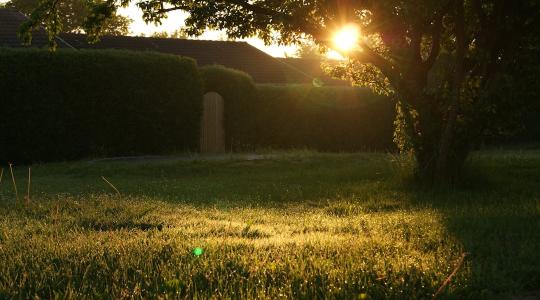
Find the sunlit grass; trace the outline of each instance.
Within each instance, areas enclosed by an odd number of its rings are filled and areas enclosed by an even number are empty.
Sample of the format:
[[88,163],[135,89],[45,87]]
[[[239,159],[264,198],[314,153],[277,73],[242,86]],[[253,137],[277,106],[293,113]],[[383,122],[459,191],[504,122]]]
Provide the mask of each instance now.
[[[539,286],[540,202],[539,198],[540,152],[530,151],[513,156],[507,152],[478,154],[472,164],[479,170],[469,183],[453,191],[421,191],[403,186],[403,181],[395,176],[397,158],[381,154],[322,154],[307,152],[275,153],[265,159],[249,161],[240,156],[232,156],[224,160],[166,161],[49,164],[33,167],[33,200],[28,208],[15,203],[11,186],[4,181],[0,187],[0,298],[39,297],[93,298],[105,296],[115,298],[193,298],[357,298],[363,293],[370,299],[391,298],[430,298],[453,270],[459,257],[466,251],[470,256],[441,296],[453,298],[495,298],[522,294]],[[105,176],[122,192],[119,197],[99,177]],[[25,185],[22,168],[16,168],[20,187]],[[513,170],[525,170],[518,179]]]

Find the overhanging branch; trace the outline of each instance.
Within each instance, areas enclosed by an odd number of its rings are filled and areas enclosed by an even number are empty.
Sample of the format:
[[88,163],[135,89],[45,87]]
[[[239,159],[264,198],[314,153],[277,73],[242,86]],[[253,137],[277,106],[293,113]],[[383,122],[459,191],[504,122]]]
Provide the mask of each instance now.
[[427,59],[423,64],[427,69],[431,68],[433,65],[440,52],[441,47],[440,42],[441,44],[441,38],[443,29],[443,25],[442,21],[444,16],[449,12],[452,6],[452,1],[448,1],[448,3],[444,6],[440,12],[436,14],[433,22],[432,31],[431,38],[432,36],[431,47],[430,52]]
[[272,18],[283,24],[293,25],[292,27],[296,30],[311,36],[315,39],[327,43],[324,40],[324,34],[318,27],[304,19],[300,20],[292,15],[284,13],[274,9],[264,6],[253,4],[247,1],[243,0],[220,0],[225,3],[237,5],[255,14],[264,15]]
[[442,21],[443,15],[441,14],[437,16],[434,22],[433,26],[431,42],[431,48],[428,57],[424,63],[422,64],[428,69],[432,67],[436,59],[440,52],[441,44],[440,46],[442,31]]
[[378,53],[369,47],[366,42],[361,42],[360,45],[362,47],[362,51],[358,51],[352,54],[351,57],[361,62],[370,63],[377,67],[388,79],[394,88],[399,89],[400,87],[400,79],[399,73],[393,64]]
[[222,0],[222,2],[230,4],[234,4],[239,6],[254,13],[269,16],[281,18],[284,20],[286,19],[290,19],[291,17],[290,15],[280,12],[270,8],[258,5],[252,4],[247,1],[241,0]]

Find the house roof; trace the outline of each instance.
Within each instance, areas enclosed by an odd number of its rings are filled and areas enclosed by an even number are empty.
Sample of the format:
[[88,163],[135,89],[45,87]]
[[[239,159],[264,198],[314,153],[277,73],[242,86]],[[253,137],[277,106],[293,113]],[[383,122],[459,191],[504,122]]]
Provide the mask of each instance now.
[[[301,78],[298,78],[299,81],[306,77],[311,78],[315,78],[321,81],[326,85],[336,85],[351,86],[351,81],[337,79],[332,77],[325,72],[321,66],[323,60],[319,59],[309,58],[279,58],[277,59],[303,73],[305,77]],[[334,65],[338,63],[338,61],[326,60],[324,62],[329,65]]]
[[310,81],[311,79],[304,74],[245,42],[197,40],[145,37],[121,36],[102,36],[99,43],[89,44],[86,35],[80,34],[67,33],[59,36],[69,44],[78,49],[121,49],[137,51],[153,51],[191,57],[195,59],[200,66],[217,64],[243,71],[251,75],[255,82],[262,83],[277,83],[281,84],[293,82],[290,73],[295,73],[295,76]]
[[[200,66],[217,64],[243,71],[251,75],[255,82],[262,83],[272,83],[279,84],[312,82],[312,78],[293,67],[286,64],[245,42],[193,40],[145,37],[119,36],[102,36],[99,43],[91,44],[87,43],[87,36],[83,34],[63,33],[57,39],[58,47],[63,48],[86,49],[119,49],[137,51],[153,51],[190,57],[195,59]],[[0,47],[24,47],[18,36],[19,26],[27,20],[26,16],[16,10],[3,8],[0,12]],[[31,47],[47,48],[48,42],[46,33],[41,27],[33,32]]]
[[[17,10],[6,8],[2,8],[0,11],[0,47],[13,47],[11,48],[29,47],[23,45],[21,40],[18,35],[20,25],[29,19],[26,16]],[[45,31],[42,27],[37,29],[32,32],[32,41],[30,47],[34,47],[43,48],[48,46],[48,39]],[[63,48],[69,48],[71,47],[60,38],[57,38],[58,47]]]

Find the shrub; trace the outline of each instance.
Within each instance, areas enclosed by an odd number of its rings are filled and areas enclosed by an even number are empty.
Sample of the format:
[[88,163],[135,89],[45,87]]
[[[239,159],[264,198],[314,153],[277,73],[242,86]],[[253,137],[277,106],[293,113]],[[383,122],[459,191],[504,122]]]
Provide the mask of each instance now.
[[95,155],[156,154],[197,147],[201,110],[202,85],[194,60],[176,56],[146,52],[79,50],[59,50],[53,53],[44,50],[30,49],[21,50],[1,49],[0,54],[0,110],[2,114],[0,118],[0,161],[14,161],[19,162],[75,159]]
[[267,147],[282,148],[301,148],[305,147],[323,151],[387,150],[395,148],[392,141],[393,129],[393,121],[395,117],[394,103],[385,97],[379,97],[364,89],[345,87],[280,86],[273,86],[263,85],[258,87],[258,99],[253,117],[257,135],[254,140],[244,140],[244,144]]
[[247,73],[237,70],[218,65],[200,67],[200,72],[204,85],[204,92],[216,92],[224,98],[224,124],[227,149],[233,148],[238,149],[242,142],[252,140],[258,133],[253,130],[249,125],[255,121],[252,113],[258,109],[254,106],[257,95],[257,90],[254,81]]

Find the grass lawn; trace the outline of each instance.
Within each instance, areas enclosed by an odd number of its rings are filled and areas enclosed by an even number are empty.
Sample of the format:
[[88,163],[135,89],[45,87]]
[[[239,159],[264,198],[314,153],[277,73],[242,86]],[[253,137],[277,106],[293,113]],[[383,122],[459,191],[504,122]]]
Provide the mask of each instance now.
[[[9,172],[5,168],[0,190],[0,298],[182,298],[344,298],[348,299],[413,298],[431,298],[456,267],[458,260],[467,252],[463,264],[441,294],[440,298],[523,298],[540,290],[540,150],[477,152],[471,160],[466,181],[453,191],[424,191],[411,186],[403,179],[408,172],[408,160],[385,154],[323,154],[307,152],[274,153],[266,159],[248,161],[240,154],[221,160],[159,160],[116,162],[85,162],[36,165],[32,166],[32,197],[28,207],[16,202]],[[20,199],[26,194],[26,169],[17,166],[16,175]],[[105,176],[121,193],[120,197],[100,177]]]

